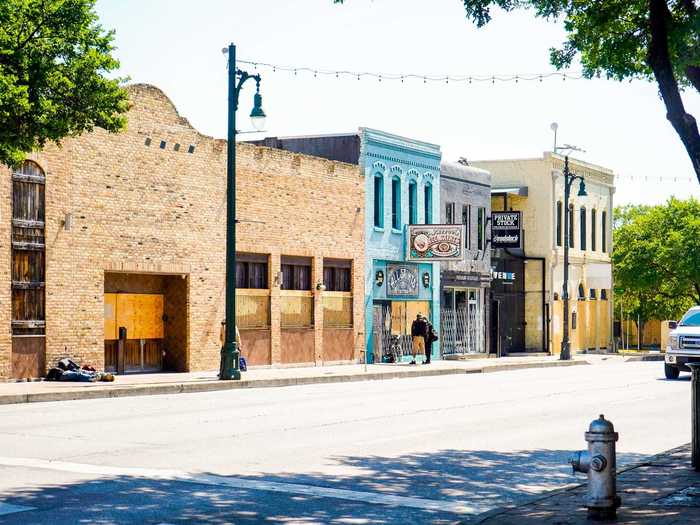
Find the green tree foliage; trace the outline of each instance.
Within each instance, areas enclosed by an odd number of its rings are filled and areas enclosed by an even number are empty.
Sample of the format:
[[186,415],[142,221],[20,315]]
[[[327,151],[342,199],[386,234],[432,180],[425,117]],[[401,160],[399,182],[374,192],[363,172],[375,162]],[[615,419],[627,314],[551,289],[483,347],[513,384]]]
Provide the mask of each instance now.
[[[560,49],[550,49],[550,61],[559,69],[569,67],[576,58],[580,58],[585,77],[603,77],[620,80],[639,78],[656,81],[669,120],[685,147],[697,176],[700,181],[700,135],[695,117],[686,112],[680,91],[686,87],[700,92],[700,9],[698,0],[462,0],[467,16],[480,27],[490,22],[494,7],[508,12],[518,9],[530,9],[539,17],[562,22],[568,37]],[[341,4],[345,0],[333,0]]]
[[120,65],[111,55],[113,48],[113,33],[103,30],[94,11],[95,0],[0,0],[0,163],[14,165],[20,162],[27,152],[42,148],[49,141],[59,143],[62,138],[81,134],[98,126],[114,133],[124,128],[126,124],[125,113],[128,109],[127,93],[120,85],[123,79],[106,77]]
[[615,291],[617,304],[617,313],[621,304],[624,312],[636,321],[638,315],[642,322],[651,319],[678,319],[688,307],[700,303],[700,201],[692,198],[687,200],[670,199],[666,204],[654,206],[628,206],[615,209],[614,232],[614,246],[612,255]]

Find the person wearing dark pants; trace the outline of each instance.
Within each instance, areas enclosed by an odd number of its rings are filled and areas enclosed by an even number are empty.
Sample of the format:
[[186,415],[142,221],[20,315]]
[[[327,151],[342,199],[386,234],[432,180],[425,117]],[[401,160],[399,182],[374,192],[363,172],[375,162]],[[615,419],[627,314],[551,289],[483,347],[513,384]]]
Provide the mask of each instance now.
[[438,340],[437,334],[432,324],[426,318],[427,327],[425,339],[425,358],[424,364],[430,364],[431,360],[432,350],[432,346],[433,342]]

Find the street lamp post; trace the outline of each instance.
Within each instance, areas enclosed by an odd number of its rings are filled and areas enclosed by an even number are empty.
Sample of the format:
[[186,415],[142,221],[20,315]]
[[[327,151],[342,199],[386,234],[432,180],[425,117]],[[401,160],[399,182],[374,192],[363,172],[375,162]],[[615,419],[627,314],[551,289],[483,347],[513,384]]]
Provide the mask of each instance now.
[[257,74],[252,75],[236,68],[236,49],[234,44],[230,44],[223,52],[228,54],[228,121],[227,144],[227,206],[226,229],[226,268],[225,329],[224,343],[221,352],[219,379],[226,380],[240,380],[240,353],[236,339],[236,325],[235,321],[236,303],[236,250],[235,246],[236,230],[236,183],[235,162],[236,112],[238,107],[239,95],[244,83],[253,78],[256,82],[256,93],[254,97],[254,106],[250,116],[254,127],[258,130],[262,130],[264,126],[265,114],[262,108],[262,98],[259,92],[261,77]]
[[568,284],[569,270],[570,223],[569,202],[571,186],[576,179],[580,180],[578,196],[583,197],[587,195],[584,180],[581,176],[571,173],[569,169],[569,156],[565,154],[564,171],[564,248],[563,288],[562,292],[563,306],[563,337],[561,345],[560,360],[571,360],[569,333],[569,288]]

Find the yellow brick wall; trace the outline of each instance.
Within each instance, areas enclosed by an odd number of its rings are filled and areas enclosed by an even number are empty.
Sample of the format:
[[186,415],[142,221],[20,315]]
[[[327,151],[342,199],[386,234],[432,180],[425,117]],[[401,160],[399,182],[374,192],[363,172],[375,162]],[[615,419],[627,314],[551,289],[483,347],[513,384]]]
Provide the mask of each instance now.
[[[122,271],[188,275],[188,303],[189,329],[182,334],[187,340],[189,370],[217,369],[219,360],[219,329],[224,309],[226,190],[226,141],[201,135],[178,113],[170,100],[157,88],[147,85],[130,85],[131,106],[127,132],[113,135],[100,129],[29,156],[46,171],[46,313],[47,364],[67,355],[102,366],[104,357],[104,272]],[[240,143],[237,147],[237,217],[237,251],[271,254],[271,278],[277,273],[281,254],[353,259],[355,293],[355,332],[360,331],[364,275],[364,184],[357,166]],[[11,178],[8,168],[0,167],[0,360],[0,377],[9,377],[11,352],[10,263]],[[271,288],[272,324],[279,323],[279,289]],[[279,334],[272,332],[272,362],[279,361]],[[69,212],[72,216],[72,228],[67,232],[62,223]],[[193,154],[186,152],[191,144],[196,148]]]

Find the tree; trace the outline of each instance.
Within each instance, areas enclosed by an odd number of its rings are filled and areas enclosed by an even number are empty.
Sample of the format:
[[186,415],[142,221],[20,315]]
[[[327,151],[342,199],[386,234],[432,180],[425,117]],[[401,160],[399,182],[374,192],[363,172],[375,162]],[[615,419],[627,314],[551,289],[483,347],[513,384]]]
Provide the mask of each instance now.
[[[497,7],[508,12],[518,9],[532,9],[537,17],[562,20],[568,37],[561,49],[550,49],[550,59],[555,68],[562,69],[570,66],[575,58],[579,55],[585,77],[604,77],[619,80],[639,78],[656,81],[669,120],[685,147],[697,176],[700,181],[700,136],[696,119],[686,111],[681,95],[682,89],[691,88],[700,92],[700,9],[697,0],[463,0],[467,16],[481,28],[491,20],[491,9]],[[345,0],[333,0],[341,4]]]
[[616,301],[636,321],[638,316],[642,323],[650,319],[676,319],[692,305],[700,303],[700,201],[695,199],[679,200],[672,198],[665,205],[649,206],[628,206],[615,209],[614,228],[614,244],[612,256]]
[[0,0],[0,164],[17,165],[28,152],[42,148],[48,142],[59,143],[64,137],[75,136],[99,126],[111,132],[116,132],[124,128],[126,124],[125,113],[128,109],[127,93],[120,85],[123,79],[105,76],[119,67],[119,63],[111,56],[113,33],[103,30],[94,11],[95,0]]

